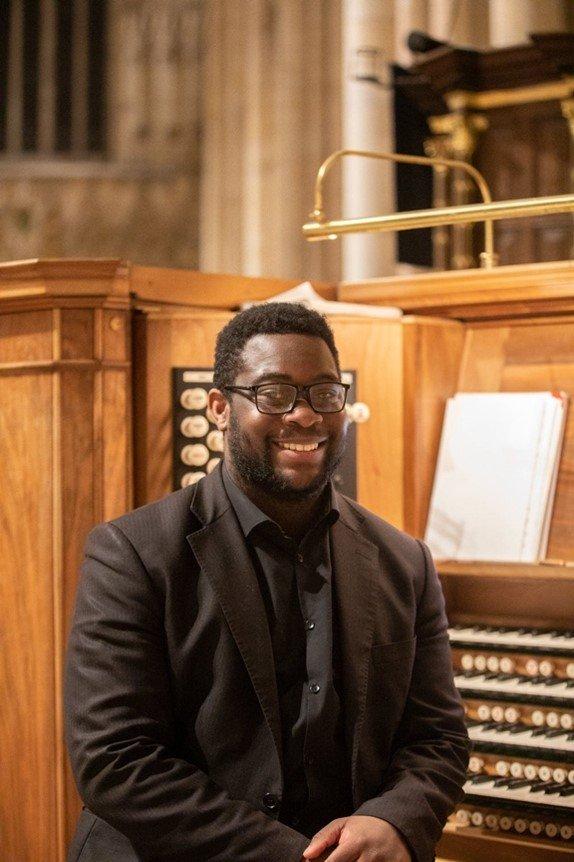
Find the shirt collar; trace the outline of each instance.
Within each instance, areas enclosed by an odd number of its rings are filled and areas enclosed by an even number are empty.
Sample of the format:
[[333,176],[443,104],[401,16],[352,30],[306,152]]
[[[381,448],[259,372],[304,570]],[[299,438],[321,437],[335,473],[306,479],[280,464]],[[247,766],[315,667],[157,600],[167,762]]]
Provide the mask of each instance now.
[[[246,537],[258,526],[263,523],[276,523],[271,519],[254,504],[232,479],[226,467],[225,462],[222,462],[222,478],[225,490],[236,514],[242,531]],[[325,519],[329,528],[339,517],[340,513],[331,483],[324,511],[318,520],[317,525]]]

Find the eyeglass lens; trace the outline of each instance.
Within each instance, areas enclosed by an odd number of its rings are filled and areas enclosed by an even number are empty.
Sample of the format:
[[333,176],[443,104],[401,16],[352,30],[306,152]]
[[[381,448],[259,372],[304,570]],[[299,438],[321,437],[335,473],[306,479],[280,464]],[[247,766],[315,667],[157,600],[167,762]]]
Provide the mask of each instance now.
[[[290,384],[265,384],[257,388],[257,407],[261,412],[270,413],[281,413],[290,411],[296,402],[298,393],[297,387]],[[330,382],[314,384],[308,388],[309,401],[313,410],[319,413],[339,412],[344,406],[346,395],[345,387],[341,383]]]

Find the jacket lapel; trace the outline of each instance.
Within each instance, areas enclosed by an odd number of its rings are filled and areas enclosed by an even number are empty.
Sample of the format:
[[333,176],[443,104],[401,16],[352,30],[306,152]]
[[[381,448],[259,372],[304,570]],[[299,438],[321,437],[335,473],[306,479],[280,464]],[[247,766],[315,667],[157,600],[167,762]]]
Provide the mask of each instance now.
[[375,589],[378,561],[378,548],[358,531],[360,515],[356,514],[341,497],[337,495],[337,501],[341,514],[339,519],[332,528],[331,544],[334,572],[337,629],[345,708],[345,729],[347,744],[351,753],[351,765],[354,785],[356,772],[359,738],[365,710],[370,657],[375,615]]
[[220,471],[216,470],[199,483],[191,507],[203,526],[186,537],[202,569],[210,580],[216,593],[232,635],[240,652],[272,734],[280,761],[282,756],[279,705],[272,648],[266,613],[257,578],[245,544],[245,540],[223,487]]

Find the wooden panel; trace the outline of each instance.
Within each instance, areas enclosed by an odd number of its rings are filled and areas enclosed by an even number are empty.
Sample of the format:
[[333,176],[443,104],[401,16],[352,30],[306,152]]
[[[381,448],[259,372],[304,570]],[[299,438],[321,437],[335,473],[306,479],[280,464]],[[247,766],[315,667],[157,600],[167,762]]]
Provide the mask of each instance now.
[[231,317],[230,313],[213,311],[199,312],[171,314],[167,313],[137,314],[134,331],[134,418],[135,440],[135,501],[137,506],[158,499],[172,490],[172,451],[171,400],[172,368],[182,366],[212,367],[215,341],[218,332]]
[[94,353],[93,328],[93,311],[89,309],[64,309],[59,312],[60,320],[60,355],[62,359],[93,359]]
[[130,318],[127,312],[116,310],[104,310],[102,314],[102,357],[109,361],[115,360],[122,361],[127,360],[130,354]]
[[404,341],[404,470],[404,528],[413,535],[422,536],[425,529],[446,400],[455,393],[464,338],[464,327],[459,323],[443,320],[408,317],[403,319]]
[[[97,493],[103,479],[96,475],[94,451],[94,416],[92,403],[94,368],[83,370],[67,370],[61,374],[60,383],[58,425],[61,437],[60,476],[62,505],[61,524],[61,572],[56,572],[58,597],[61,608],[60,633],[54,644],[58,703],[61,704],[61,686],[64,652],[69,632],[85,538],[91,528],[101,517],[101,507],[97,505]],[[72,776],[63,749],[63,723],[60,707],[58,711],[60,722],[58,739],[61,746],[62,799],[59,814],[65,818],[63,825],[66,846],[72,836],[81,806]]]
[[[474,165],[485,175],[494,200],[565,194],[569,191],[569,155],[570,139],[567,122],[562,115],[559,101],[553,100],[487,110],[488,127],[479,135]],[[501,265],[565,259],[570,257],[572,245],[572,223],[569,214],[561,214],[554,217],[544,217],[502,220],[495,225],[495,244]]]
[[0,363],[9,363],[51,360],[53,355],[52,334],[52,314],[50,310],[44,311],[31,311],[0,315]]
[[2,501],[2,549],[0,555],[0,604],[2,608],[0,736],[2,740],[2,756],[0,760],[0,821],[2,825],[2,857],[20,862],[57,859],[57,780],[53,642],[54,638],[53,555],[53,420],[51,375],[30,373],[2,377],[0,389],[0,469],[4,491]]
[[499,862],[565,862],[572,854],[572,848],[565,843],[554,842],[536,839],[521,840],[519,836],[505,835],[483,831],[458,829],[448,824],[436,851],[445,859],[455,862],[484,862],[489,859]]
[[[468,328],[459,381],[460,391],[533,391],[564,390],[574,399],[574,322],[566,323],[562,321],[537,322],[530,324],[525,321],[522,325],[508,326],[491,325]],[[571,403],[568,413],[547,554],[550,558],[574,560],[574,424],[574,411]]]
[[549,567],[533,565],[528,573],[523,571],[513,572],[511,566],[509,573],[499,564],[470,564],[465,568],[463,564],[456,564],[449,569],[447,565],[439,563],[438,566],[446,597],[448,617],[453,622],[469,622],[485,624],[553,627],[570,628],[572,620],[571,609],[574,605],[574,572],[562,569],[563,578],[555,572],[548,572]]
[[109,520],[115,518],[129,510],[133,504],[132,481],[131,418],[131,405],[130,374],[129,369],[103,369],[102,374],[102,474],[104,482],[102,493],[102,509],[98,516],[103,520]]
[[357,369],[357,400],[367,402],[372,414],[367,422],[357,426],[357,471],[358,499],[360,503],[398,527],[403,527],[403,386],[403,348],[401,321],[389,321],[366,318],[333,316],[329,321],[334,332],[342,368]]

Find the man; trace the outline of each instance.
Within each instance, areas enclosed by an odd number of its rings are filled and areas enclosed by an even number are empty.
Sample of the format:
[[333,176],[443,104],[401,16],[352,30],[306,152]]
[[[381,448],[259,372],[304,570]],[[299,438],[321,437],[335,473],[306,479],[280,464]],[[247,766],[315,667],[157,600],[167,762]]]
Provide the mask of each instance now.
[[198,484],[97,528],[90,534],[68,653],[66,694],[68,746],[76,780],[85,805],[69,858],[71,862],[130,862],[144,860],[247,862],[300,862],[303,858],[336,862],[430,862],[446,817],[460,797],[467,760],[467,741],[460,702],[453,686],[443,600],[427,549],[335,491],[329,481],[342,455],[347,424],[338,357],[331,330],[321,316],[298,305],[276,303],[254,307],[237,315],[219,334],[209,406],[224,437],[224,464]]

